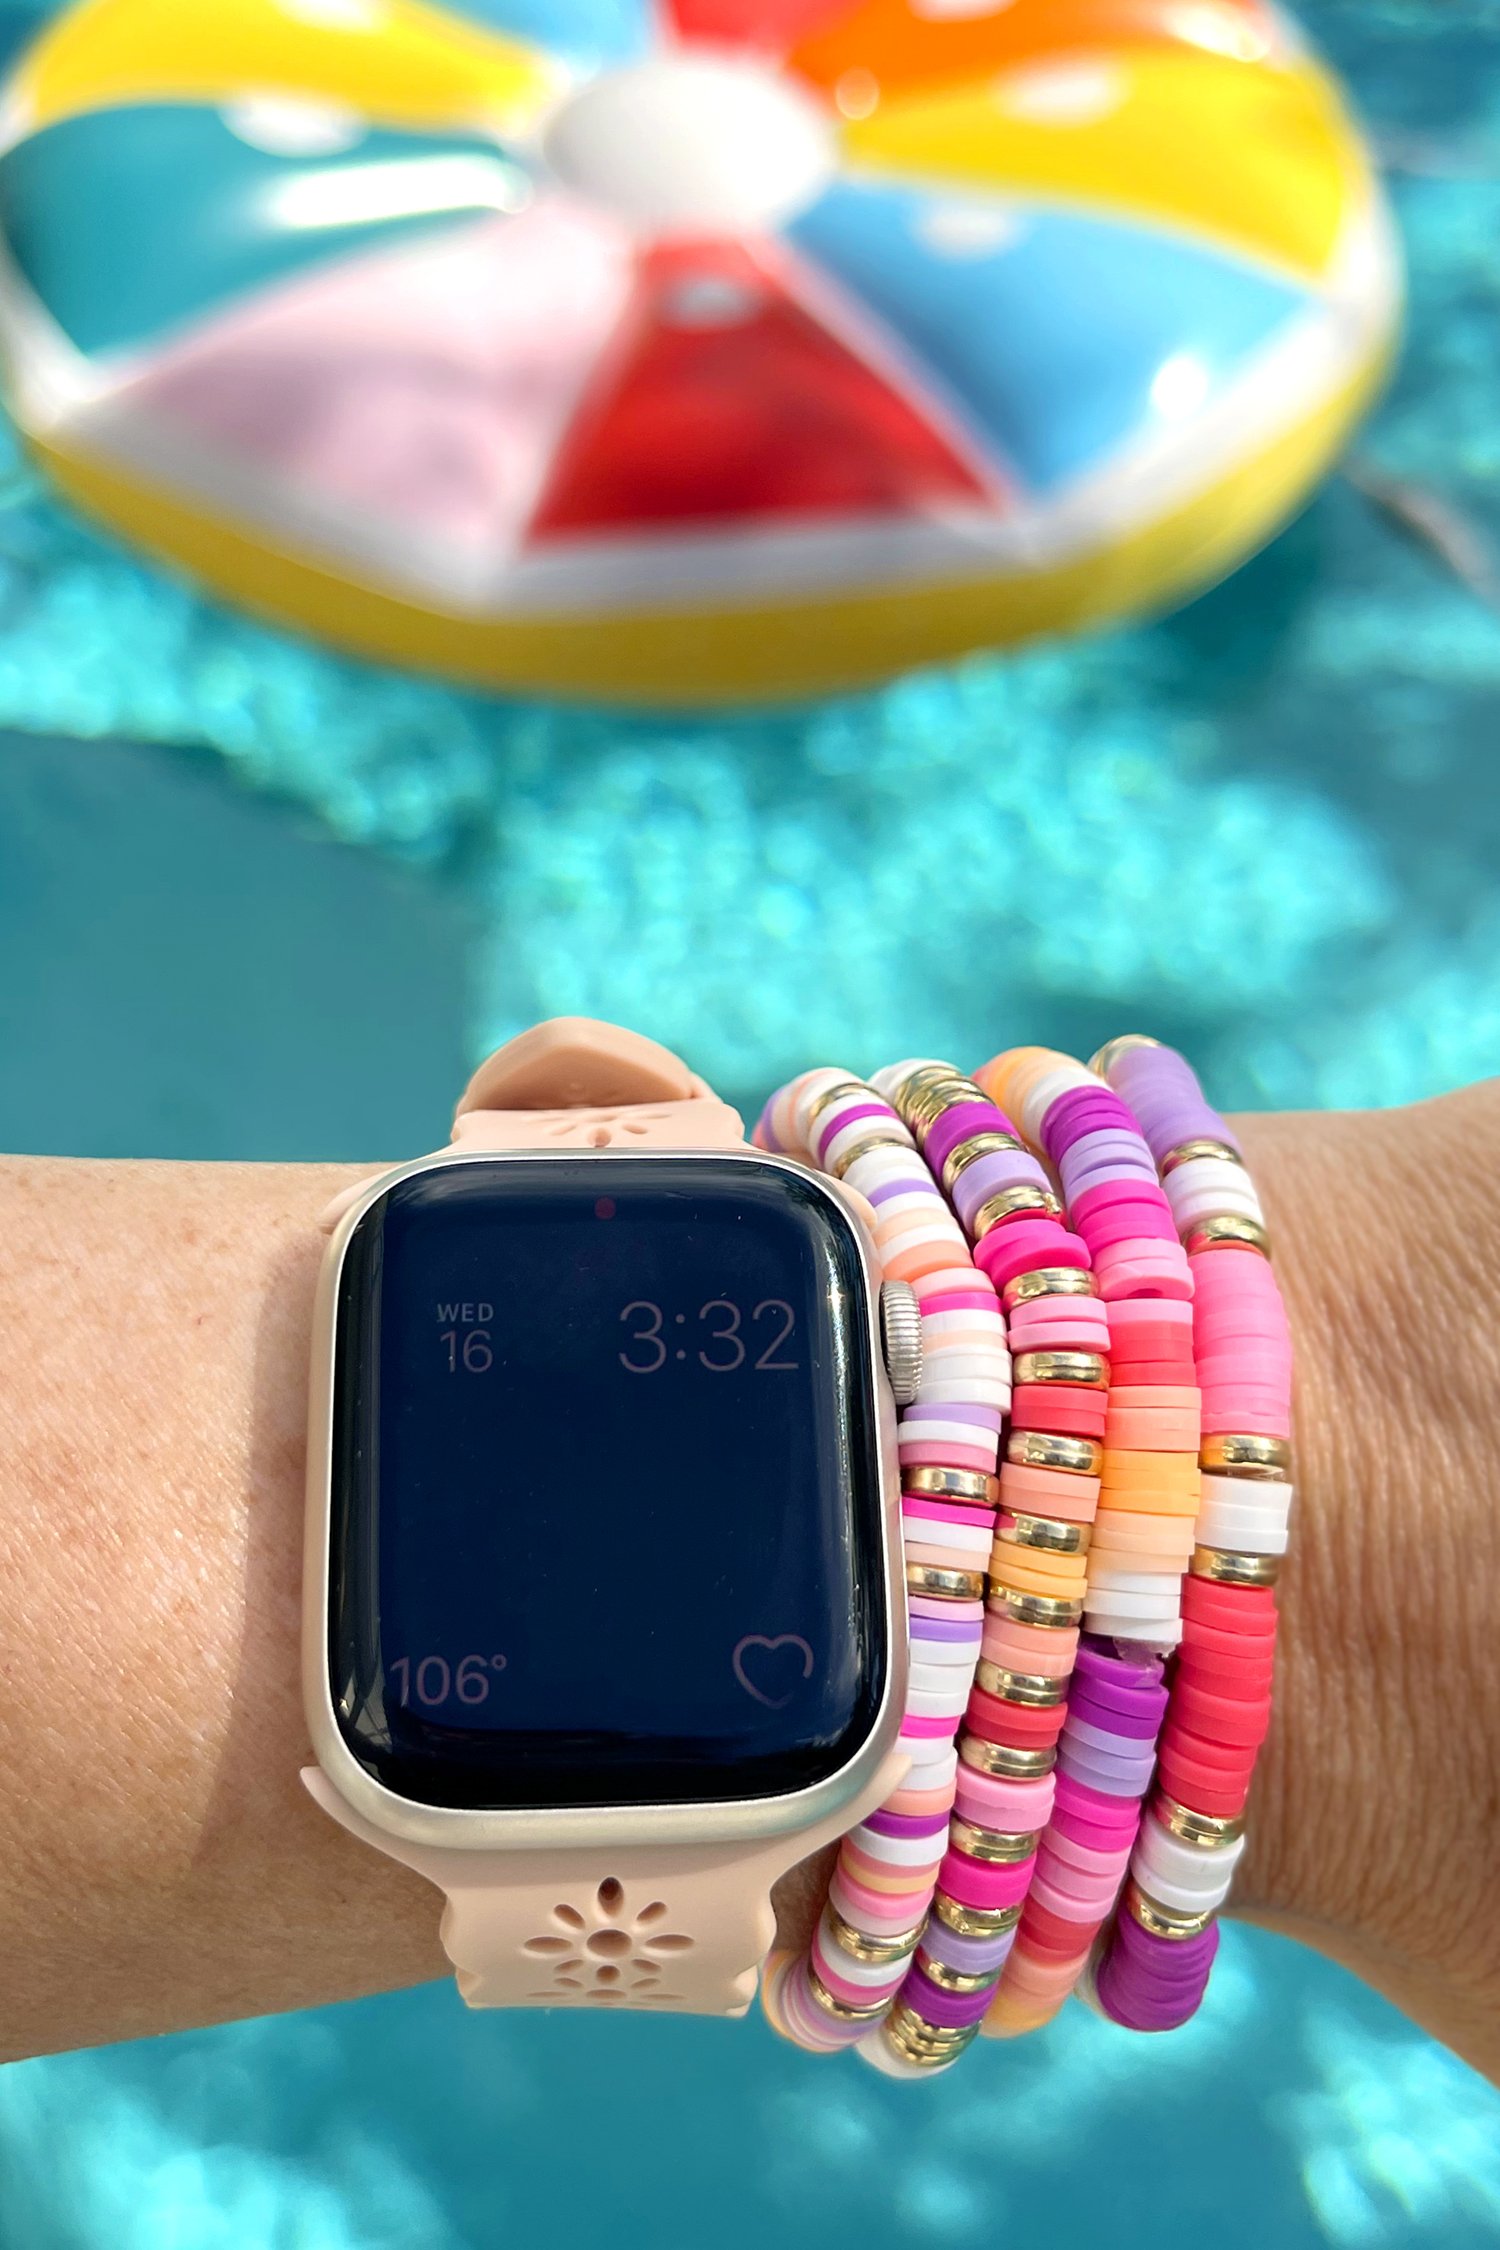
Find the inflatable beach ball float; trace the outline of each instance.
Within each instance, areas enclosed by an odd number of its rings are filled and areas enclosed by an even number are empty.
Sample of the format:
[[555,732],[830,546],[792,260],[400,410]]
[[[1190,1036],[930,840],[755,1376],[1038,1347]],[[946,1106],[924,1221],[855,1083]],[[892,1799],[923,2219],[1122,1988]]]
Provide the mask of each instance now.
[[239,603],[369,655],[507,689],[682,704],[838,688],[920,661],[1155,607],[1223,572],[1283,519],[1328,460],[1377,381],[1397,316],[1396,260],[1372,169],[1332,81],[1285,19],[1256,0],[656,0],[85,0],[55,17],[10,77],[0,147],[0,303],[11,411],[57,485],[85,511]]

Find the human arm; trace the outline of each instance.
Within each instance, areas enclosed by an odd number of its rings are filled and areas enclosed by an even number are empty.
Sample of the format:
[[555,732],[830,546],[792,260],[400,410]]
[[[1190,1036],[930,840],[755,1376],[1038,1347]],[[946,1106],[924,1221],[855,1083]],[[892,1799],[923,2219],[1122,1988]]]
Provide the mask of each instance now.
[[[16,1158],[0,1165],[0,1588],[0,1957],[7,1963],[0,2054],[21,2055],[332,2000],[445,1973],[432,1890],[321,1819],[296,1782],[306,1752],[298,1678],[304,1383],[320,1208],[358,1173],[347,1168],[96,1164]],[[1410,1112],[1240,1121],[1272,1223],[1299,1344],[1298,1489],[1275,1727],[1257,1787],[1238,1908],[1338,1955],[1479,2066],[1500,2078],[1500,1942],[1491,1939],[1500,1670],[1486,1648],[1499,1537],[1491,1503],[1500,1475],[1500,1223],[1479,1192],[1500,1157],[1500,1088],[1483,1088]],[[786,1939],[804,1934],[816,1889],[813,1874],[779,1896]]]

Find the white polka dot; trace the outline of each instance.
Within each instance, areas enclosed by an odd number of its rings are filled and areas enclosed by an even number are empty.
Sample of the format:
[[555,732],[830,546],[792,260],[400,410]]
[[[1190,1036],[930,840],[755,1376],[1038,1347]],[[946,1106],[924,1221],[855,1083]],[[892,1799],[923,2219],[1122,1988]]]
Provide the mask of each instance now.
[[664,318],[673,328],[702,330],[738,326],[754,316],[763,301],[760,293],[750,285],[728,277],[701,275],[678,282],[666,295],[662,308]]
[[977,19],[999,15],[1015,4],[1015,0],[910,0],[912,14],[927,20]]
[[274,155],[297,157],[329,156],[348,152],[364,138],[366,123],[355,113],[336,105],[277,94],[250,96],[225,107],[221,113],[225,126],[246,144]]
[[1185,421],[1203,404],[1211,387],[1211,374],[1203,360],[1194,353],[1183,352],[1171,356],[1162,363],[1151,385],[1150,396],[1153,409],[1164,421]]
[[1186,43],[1245,62],[1262,61],[1270,52],[1271,41],[1263,29],[1212,0],[1183,0],[1183,4],[1168,10],[1164,17],[1164,28]]
[[955,204],[939,206],[924,213],[915,228],[918,238],[937,254],[955,259],[984,257],[1014,245],[1025,234],[1025,225],[1018,213],[1000,206]]
[[1120,66],[1098,61],[1043,66],[1007,74],[994,82],[993,97],[998,109],[1020,123],[1066,127],[1093,124],[1122,108],[1129,94],[1129,74]]
[[452,212],[488,209],[509,214],[523,210],[531,198],[529,184],[518,168],[498,157],[456,153],[350,165],[291,175],[277,182],[268,197],[268,206],[278,224],[289,229],[311,231],[374,224]]
[[880,96],[879,84],[873,73],[863,68],[851,68],[840,76],[834,87],[834,101],[841,114],[852,121],[859,121],[872,115],[878,105]]

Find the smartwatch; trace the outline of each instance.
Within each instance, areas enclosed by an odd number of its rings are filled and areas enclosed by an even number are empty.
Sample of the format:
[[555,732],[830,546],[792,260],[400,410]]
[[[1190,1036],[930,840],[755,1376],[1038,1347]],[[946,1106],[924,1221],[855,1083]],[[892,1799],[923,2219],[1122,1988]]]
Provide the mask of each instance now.
[[[481,1065],[460,1102],[452,1146],[352,1189],[328,1213],[312,1355],[303,1658],[306,1713],[316,1761],[302,1777],[319,1806],[365,1843],[420,1872],[447,1896],[441,1934],[465,2000],[477,2006],[596,2005],[743,2014],[774,1930],[770,1888],[793,1864],[857,1824],[900,1783],[907,1647],[893,1388],[883,1340],[899,1355],[908,1309],[886,1294],[861,1199],[835,1181],[746,1144],[739,1116],[663,1047],[610,1026],[564,1018],[519,1036]],[[897,1385],[910,1397],[918,1371],[898,1356]]]

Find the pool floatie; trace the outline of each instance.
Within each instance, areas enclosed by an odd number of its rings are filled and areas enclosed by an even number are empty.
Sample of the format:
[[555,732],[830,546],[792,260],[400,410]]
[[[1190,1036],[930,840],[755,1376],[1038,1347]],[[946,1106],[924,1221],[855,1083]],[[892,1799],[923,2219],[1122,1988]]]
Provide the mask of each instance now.
[[497,686],[678,703],[810,691],[875,677],[909,663],[1157,606],[1225,571],[1293,508],[1379,380],[1399,302],[1388,224],[1366,157],[1328,76],[1260,0],[677,0],[662,23],[616,0],[491,0],[459,9],[370,0],[82,0],[36,41],[10,82],[0,184],[3,321],[12,409],[32,446],[79,505],[234,599],[357,650]]

